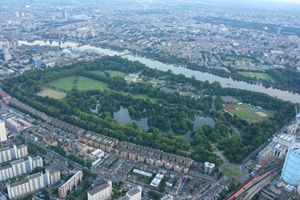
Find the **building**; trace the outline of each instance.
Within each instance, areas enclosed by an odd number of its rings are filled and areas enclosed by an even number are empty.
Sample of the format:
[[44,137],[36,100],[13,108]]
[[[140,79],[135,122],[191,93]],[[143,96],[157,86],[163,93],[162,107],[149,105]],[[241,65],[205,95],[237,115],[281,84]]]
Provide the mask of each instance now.
[[137,187],[132,189],[127,192],[126,195],[127,196],[131,199],[129,200],[141,200],[142,196],[142,187],[140,186]]
[[7,140],[7,134],[5,126],[5,122],[1,120],[0,121],[0,142],[3,142]]
[[110,153],[113,149],[118,143],[118,140],[113,138],[108,137],[103,135],[92,132],[89,131],[82,135],[81,134],[80,141],[83,143],[93,147],[97,149],[100,149],[106,152]]
[[215,164],[214,163],[206,162],[204,164],[204,169],[205,173],[206,173],[210,174],[214,172],[215,168]]
[[112,191],[112,183],[111,181],[107,181],[105,182],[91,190],[87,193],[88,199],[89,200],[106,200],[111,199]]
[[0,193],[0,200],[7,200],[6,196],[2,193]]
[[142,198],[142,188],[143,187],[140,186],[136,187],[128,191],[124,197],[120,198],[120,200],[141,200]]
[[68,192],[72,191],[81,181],[82,183],[83,173],[81,170],[79,171],[72,176],[68,181],[61,186],[60,186],[58,190],[59,198],[65,198],[67,196]]
[[27,146],[25,145],[21,145],[17,147],[18,146],[14,145],[13,146],[12,148],[8,147],[1,148],[0,151],[0,163],[2,163],[7,162],[12,160],[21,158],[27,156],[28,154]]
[[38,167],[43,167],[43,161],[41,157],[39,156],[32,158],[29,155],[28,160],[21,159],[14,161],[13,160],[10,164],[3,166],[0,167],[0,181],[3,181],[14,178],[18,176],[20,176],[30,172]]
[[117,154],[118,154],[122,157],[139,162],[144,163],[145,163],[159,167],[165,167],[165,168],[170,170],[172,169],[177,172],[182,173],[188,173],[189,168],[193,162],[193,160],[189,158],[187,158],[172,154],[164,152],[163,151],[147,147],[142,146],[127,142],[120,142],[120,143],[115,149]]
[[7,62],[11,60],[12,59],[12,55],[10,53],[8,48],[6,47],[4,47],[3,50],[4,61]]
[[274,153],[275,148],[273,146],[269,145],[263,149],[258,155],[257,157],[257,161],[260,166],[264,166],[270,162],[274,157],[275,156]]
[[300,197],[300,183],[299,183],[297,188],[297,192]]
[[[41,189],[49,185],[55,184],[55,182],[47,182],[50,180],[46,178],[49,177],[49,170],[46,170],[46,172],[44,175],[42,172],[33,174],[28,176],[24,179],[20,181],[12,183],[9,183],[5,186],[7,186],[7,188],[9,199],[15,199],[19,198],[24,197],[29,194],[36,191]],[[60,173],[59,171],[55,173]]]
[[284,164],[282,171],[281,177],[284,181],[290,185],[295,186],[297,186],[300,182],[300,148],[290,148],[288,151]]
[[173,196],[169,195],[166,195],[162,197],[161,200],[173,200],[174,199]]

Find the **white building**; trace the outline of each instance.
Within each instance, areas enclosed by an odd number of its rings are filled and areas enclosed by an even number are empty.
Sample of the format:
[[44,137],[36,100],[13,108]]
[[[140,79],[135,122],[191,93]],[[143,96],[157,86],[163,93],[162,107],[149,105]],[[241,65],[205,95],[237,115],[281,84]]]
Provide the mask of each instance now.
[[43,161],[41,157],[39,156],[32,158],[29,155],[28,160],[26,160],[22,159],[14,161],[7,165],[3,166],[0,167],[0,181],[3,181],[14,178],[18,176],[20,176],[30,172],[36,168],[39,167],[43,167]]
[[0,121],[0,142],[3,142],[7,140],[7,134],[5,126],[5,122],[4,121]]
[[214,163],[206,162],[204,163],[205,173],[211,174],[214,170],[215,168],[215,164]]
[[173,196],[169,195],[166,195],[162,197],[161,200],[173,200],[174,199]]
[[106,200],[111,199],[112,191],[112,182],[110,181],[108,181],[91,190],[87,193],[88,197],[88,200]]
[[12,148],[6,147],[0,149],[0,163],[2,163],[7,162],[12,160],[21,158],[27,156],[28,154],[27,146],[25,145],[21,145],[17,147],[18,146],[14,145],[13,146]]
[[143,187],[139,186],[137,187],[136,187],[132,189],[127,192],[125,197],[124,197],[119,200],[141,200],[142,198],[142,188]]
[[[48,185],[51,185],[56,183],[54,182],[48,182],[49,179],[46,178],[49,177],[50,170],[46,170],[46,174],[43,174],[42,172],[34,174],[28,176],[23,180],[11,184],[7,184],[7,189],[9,198],[12,199],[17,199],[21,197],[24,197],[29,194],[36,191],[41,189]],[[60,174],[60,171],[57,172],[55,172]]]

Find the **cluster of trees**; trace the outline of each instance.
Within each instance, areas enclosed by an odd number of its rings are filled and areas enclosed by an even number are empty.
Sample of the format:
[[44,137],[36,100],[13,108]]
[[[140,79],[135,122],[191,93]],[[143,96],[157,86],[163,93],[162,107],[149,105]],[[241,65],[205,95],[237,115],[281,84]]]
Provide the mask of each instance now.
[[[220,163],[219,158],[213,153],[211,144],[215,143],[219,149],[223,150],[230,161],[239,162],[252,150],[262,143],[291,117],[293,113],[293,104],[279,100],[263,94],[221,87],[219,83],[211,83],[198,81],[194,78],[187,78],[182,75],[174,75],[170,71],[164,72],[154,69],[149,69],[142,64],[117,57],[104,57],[94,61],[82,62],[63,68],[55,68],[44,70],[33,70],[21,76],[7,80],[2,85],[4,90],[27,104],[52,116],[88,130],[116,138],[182,155],[189,156],[198,161],[208,161]],[[78,75],[87,77],[107,83],[109,89],[105,91],[85,91],[71,90],[65,99],[59,100],[37,96],[36,93],[40,91],[45,84],[58,78],[66,77],[71,75]],[[164,80],[171,85],[189,85],[202,93],[203,97],[196,100],[192,98],[182,96],[177,93],[168,94],[150,85],[140,83],[128,84],[122,77],[111,77],[107,74],[103,76],[90,73],[95,70],[116,70],[128,73],[140,73],[146,77]],[[228,116],[222,112],[223,104],[221,96],[230,95],[237,98],[241,101],[250,103],[268,109],[276,111],[273,117],[260,124],[250,124],[246,121],[237,118]],[[216,122],[215,128],[205,127],[193,134],[194,141],[190,144],[184,139],[175,134],[169,134],[161,136],[158,129],[171,129],[177,133],[184,133],[191,128],[191,121],[198,110],[213,117]],[[112,118],[112,113],[118,110],[121,106],[126,107],[134,118],[148,117],[151,128],[145,133],[132,124],[122,125]],[[100,103],[99,110],[101,115],[90,112],[91,105],[95,105]],[[134,94],[142,94],[154,99],[155,101],[134,98]],[[240,131],[239,135],[229,127],[234,126]],[[215,111],[211,106],[213,101],[215,105]]]

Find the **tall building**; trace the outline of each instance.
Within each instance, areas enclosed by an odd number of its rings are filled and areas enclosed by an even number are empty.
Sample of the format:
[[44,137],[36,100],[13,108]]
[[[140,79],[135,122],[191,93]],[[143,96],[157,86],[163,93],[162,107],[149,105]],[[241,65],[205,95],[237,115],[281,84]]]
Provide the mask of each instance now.
[[14,178],[18,176],[20,176],[30,172],[38,167],[43,167],[43,161],[41,157],[39,156],[32,158],[29,155],[28,160],[21,159],[14,161],[13,161],[7,165],[3,166],[0,167],[0,181],[3,181]]
[[3,49],[4,61],[7,62],[11,60],[12,59],[12,55],[10,53],[8,48],[6,47],[4,48]]
[[0,142],[3,142],[7,140],[7,134],[5,126],[5,122],[0,120]]
[[13,146],[12,148],[8,147],[1,148],[0,151],[0,163],[2,163],[7,162],[12,160],[21,158],[27,156],[28,154],[27,146],[25,145],[21,145],[17,147],[18,146],[14,145]]
[[59,199],[60,198],[65,198],[67,196],[68,192],[69,192],[75,188],[82,180],[83,176],[83,172],[81,170],[79,171],[71,177],[68,181],[58,188]]
[[284,181],[290,185],[297,186],[300,182],[300,148],[290,148],[287,153],[282,171],[281,177]]
[[106,200],[111,199],[112,191],[112,183],[111,181],[107,181],[105,182],[91,190],[87,193],[88,199],[89,200]]
[[[47,170],[46,169],[46,174],[41,173],[43,172],[33,174],[28,176],[24,179],[20,181],[12,183],[13,184],[6,184],[7,188],[9,199],[17,199],[21,197],[24,197],[29,194],[36,191],[41,189],[48,185],[52,185],[56,183],[54,182],[48,182],[47,176],[48,178],[49,174],[47,174],[51,171]],[[60,171],[54,173],[60,173]]]

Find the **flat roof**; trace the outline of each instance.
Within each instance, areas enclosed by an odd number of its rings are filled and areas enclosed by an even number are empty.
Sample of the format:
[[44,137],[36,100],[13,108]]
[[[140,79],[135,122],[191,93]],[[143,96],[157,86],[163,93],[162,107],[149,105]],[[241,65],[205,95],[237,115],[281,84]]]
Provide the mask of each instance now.
[[96,187],[88,192],[90,195],[93,195],[111,186],[107,181],[106,183],[104,183]]

